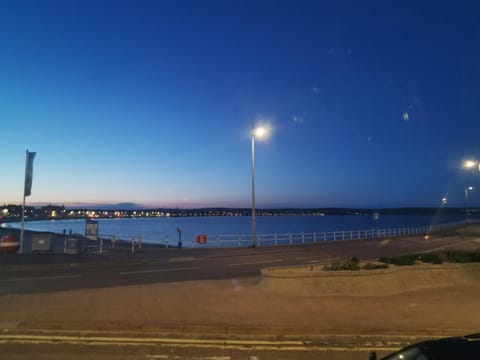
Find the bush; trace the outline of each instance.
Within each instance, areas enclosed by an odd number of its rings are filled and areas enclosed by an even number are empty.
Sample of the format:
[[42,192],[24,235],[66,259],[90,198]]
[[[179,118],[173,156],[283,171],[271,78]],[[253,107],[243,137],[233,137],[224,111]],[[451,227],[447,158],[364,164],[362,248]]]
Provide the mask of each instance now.
[[470,253],[471,261],[474,262],[480,262],[480,251],[478,251]]
[[436,252],[421,254],[413,254],[391,257],[383,257],[378,260],[386,264],[391,264],[401,266],[409,265],[413,265],[417,262],[418,264],[420,261],[424,263],[441,264],[444,262],[459,263],[480,262],[480,251],[471,252],[467,251],[455,250],[451,250],[447,251],[441,252]]
[[388,264],[390,263],[390,259],[387,257],[383,257],[379,258],[379,261],[383,263]]
[[467,263],[472,261],[471,253],[464,251],[457,251],[453,250],[451,251],[447,251],[446,255],[447,259],[449,262],[458,263]]
[[387,263],[377,264],[379,263],[366,263],[363,267],[364,270],[371,270],[380,269],[384,269],[389,267],[389,264]]
[[324,265],[323,270],[330,271],[335,271],[348,270],[353,271],[360,270],[360,266],[359,266],[358,262],[357,262],[350,260],[348,261],[337,261],[331,264],[328,264]]
[[422,262],[436,264],[441,264],[445,261],[444,256],[438,253],[427,253],[418,256],[418,259],[422,261]]
[[355,271],[360,270],[360,267],[358,261],[357,262],[353,261],[348,261],[350,262],[346,262],[344,268],[345,266],[344,270],[348,270]]
[[390,257],[389,259],[389,263],[394,265],[401,266],[413,265],[415,264],[415,260],[417,260],[417,256],[415,255],[402,255],[404,256]]

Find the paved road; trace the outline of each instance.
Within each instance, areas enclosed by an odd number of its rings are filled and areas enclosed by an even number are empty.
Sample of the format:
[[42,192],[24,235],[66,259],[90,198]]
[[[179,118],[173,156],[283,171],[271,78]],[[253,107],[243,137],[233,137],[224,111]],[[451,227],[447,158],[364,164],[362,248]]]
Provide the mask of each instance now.
[[278,266],[314,263],[355,256],[361,259],[370,259],[397,254],[424,251],[454,246],[477,238],[479,225],[471,225],[467,227],[431,235],[427,240],[423,237],[400,237],[388,239],[359,240],[330,242],[308,245],[231,249],[174,249],[144,248],[134,253],[117,251],[103,254],[58,255],[40,255],[4,256],[0,257],[0,294],[29,293],[128,285],[162,282],[235,278],[260,275],[260,269],[269,266]]
[[231,360],[239,359],[256,360],[285,359],[317,359],[321,358],[338,360],[355,359],[367,359],[371,351],[376,351],[379,356],[383,356],[409,343],[425,340],[423,336],[401,336],[363,335],[353,336],[335,335],[306,338],[298,337],[280,338],[209,338],[205,336],[201,338],[182,337],[178,338],[159,335],[125,334],[59,333],[44,331],[40,333],[0,334],[0,351],[10,359],[82,359],[143,359],[147,360],[162,359]]

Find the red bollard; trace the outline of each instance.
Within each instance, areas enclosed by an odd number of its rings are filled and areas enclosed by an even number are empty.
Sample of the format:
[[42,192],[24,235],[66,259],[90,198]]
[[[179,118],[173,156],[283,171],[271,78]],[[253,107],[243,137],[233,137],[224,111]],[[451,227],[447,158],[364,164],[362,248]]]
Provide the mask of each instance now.
[[20,242],[16,234],[7,234],[2,237],[0,241],[0,252],[3,254],[15,254],[18,250],[20,246]]

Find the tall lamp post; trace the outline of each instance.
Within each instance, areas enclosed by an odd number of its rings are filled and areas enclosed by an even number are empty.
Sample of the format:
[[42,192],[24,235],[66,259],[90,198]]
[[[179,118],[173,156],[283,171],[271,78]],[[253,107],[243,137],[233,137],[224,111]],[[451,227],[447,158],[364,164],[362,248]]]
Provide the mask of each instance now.
[[468,198],[469,192],[474,190],[474,187],[470,186],[466,188],[465,189],[465,196],[466,214],[466,219],[468,222],[469,214],[469,207]]
[[[472,159],[466,159],[468,160],[464,160],[462,166],[464,169],[471,170],[478,167],[478,171],[480,172],[480,162],[476,160]],[[469,213],[468,200],[468,195],[470,191],[471,191],[475,189],[471,186],[470,186],[465,189],[465,193],[466,211],[466,218],[468,222]]]
[[252,122],[251,139],[251,145],[252,167],[252,226],[252,247],[255,248],[257,244],[256,225],[256,219],[255,198],[255,138],[262,139],[267,137],[269,132],[267,127],[261,126],[255,127]]

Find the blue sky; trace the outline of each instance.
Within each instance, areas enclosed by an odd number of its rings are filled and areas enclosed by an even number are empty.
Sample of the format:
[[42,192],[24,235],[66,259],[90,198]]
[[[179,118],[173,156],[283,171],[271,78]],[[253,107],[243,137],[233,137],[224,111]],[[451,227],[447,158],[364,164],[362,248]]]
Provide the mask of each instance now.
[[249,133],[252,121],[270,122],[274,130],[268,141],[256,143],[256,186],[258,207],[356,207],[438,206],[445,195],[451,206],[465,206],[465,186],[479,187],[470,194],[470,204],[480,206],[480,174],[460,169],[462,158],[480,158],[480,20],[480,6],[474,1],[448,2],[320,1],[0,1],[0,104],[1,152],[0,203],[21,203],[26,149],[36,152],[32,193],[27,203],[89,204],[131,202],[147,206],[201,207],[206,206],[249,206],[251,197],[251,161]]

